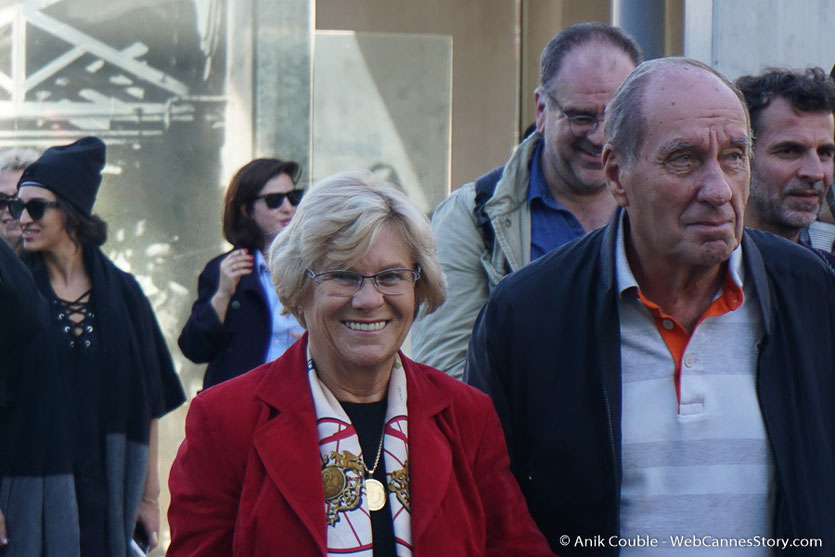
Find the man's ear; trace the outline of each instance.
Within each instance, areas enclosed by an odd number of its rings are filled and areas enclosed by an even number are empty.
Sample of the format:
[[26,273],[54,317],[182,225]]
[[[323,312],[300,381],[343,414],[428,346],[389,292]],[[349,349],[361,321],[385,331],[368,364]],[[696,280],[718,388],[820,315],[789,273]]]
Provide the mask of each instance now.
[[534,92],[535,100],[535,120],[537,132],[544,133],[545,113],[547,107],[546,104],[546,99],[547,95],[543,92],[541,87],[537,87]]
[[603,167],[604,177],[610,190],[619,206],[624,207],[628,207],[628,198],[625,190],[623,186],[623,175],[626,167],[623,155],[616,150],[612,144],[608,143],[604,145],[601,157]]

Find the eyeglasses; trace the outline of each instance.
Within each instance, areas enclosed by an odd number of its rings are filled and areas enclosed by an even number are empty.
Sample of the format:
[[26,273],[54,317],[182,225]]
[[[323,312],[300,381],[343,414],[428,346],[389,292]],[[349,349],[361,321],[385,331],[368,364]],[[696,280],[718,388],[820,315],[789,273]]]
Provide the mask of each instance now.
[[387,295],[400,295],[408,292],[420,276],[420,265],[417,269],[397,268],[384,270],[372,275],[365,275],[356,272],[344,270],[335,270],[316,273],[310,268],[306,269],[308,275],[330,295],[344,297],[351,297],[358,293],[366,279],[373,279],[376,289],[381,293]]
[[285,193],[271,193],[257,196],[252,199],[253,203],[258,200],[263,198],[267,207],[272,210],[279,208],[283,203],[285,198],[295,207],[300,203],[305,191],[304,189],[294,189]]
[[0,211],[6,210],[11,203],[14,199],[14,197],[3,194],[0,194]]
[[34,198],[26,202],[20,199],[15,198],[8,202],[8,209],[14,219],[19,220],[24,210],[28,213],[31,218],[36,221],[42,219],[47,209],[60,206],[57,201],[49,201],[39,198]]
[[597,129],[604,118],[584,114],[572,115],[568,115],[556,99],[551,93],[545,93],[562,113],[569,124],[569,128],[573,135],[577,137],[583,137],[593,132]]

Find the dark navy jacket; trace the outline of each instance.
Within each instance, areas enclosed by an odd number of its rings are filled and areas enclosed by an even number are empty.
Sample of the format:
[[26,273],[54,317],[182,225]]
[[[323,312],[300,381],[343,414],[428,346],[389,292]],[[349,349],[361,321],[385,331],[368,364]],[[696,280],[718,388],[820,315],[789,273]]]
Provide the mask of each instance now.
[[[621,385],[620,336],[614,268],[616,226],[612,224],[541,258],[505,278],[494,291],[477,320],[468,353],[465,380],[491,395],[504,427],[513,470],[526,497],[532,515],[559,555],[617,555],[617,549],[583,549],[561,546],[560,535],[607,538],[618,534],[621,479]],[[777,471],[777,496],[773,536],[786,538],[823,537],[824,548],[786,551],[786,555],[831,555],[835,544],[835,337],[835,277],[813,253],[786,240],[765,232],[746,229],[742,240],[746,280],[753,280],[763,317],[764,336],[759,346],[757,392]]]
[[225,322],[221,324],[210,300],[217,290],[219,282],[220,264],[228,252],[211,260],[200,274],[198,282],[198,299],[193,305],[191,314],[178,339],[178,343],[184,355],[195,363],[208,363],[203,385],[204,389],[241,374],[264,363],[269,345],[271,324],[269,305],[258,276],[257,272],[242,276],[228,307]]

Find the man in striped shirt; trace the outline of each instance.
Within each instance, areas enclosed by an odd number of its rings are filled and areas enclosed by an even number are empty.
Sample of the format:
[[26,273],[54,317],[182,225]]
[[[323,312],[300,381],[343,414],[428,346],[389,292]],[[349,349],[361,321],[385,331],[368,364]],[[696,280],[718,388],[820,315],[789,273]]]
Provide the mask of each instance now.
[[746,557],[771,555],[774,547],[787,548],[782,554],[831,556],[835,550],[835,346],[835,276],[811,252],[764,232],[742,228],[748,198],[752,144],[749,118],[741,92],[723,76],[702,63],[682,57],[645,61],[625,80],[606,109],[603,171],[619,207],[610,225],[522,268],[499,283],[477,320],[469,348],[465,379],[491,396],[502,421],[514,471],[535,520],[559,555],[698,555]]

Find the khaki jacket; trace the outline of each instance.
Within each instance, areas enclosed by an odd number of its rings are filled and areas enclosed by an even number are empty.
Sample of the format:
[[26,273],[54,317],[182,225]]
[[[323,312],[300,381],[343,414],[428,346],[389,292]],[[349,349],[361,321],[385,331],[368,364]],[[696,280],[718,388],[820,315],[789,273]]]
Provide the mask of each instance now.
[[417,361],[442,370],[456,378],[462,379],[468,344],[474,323],[489,294],[506,274],[507,267],[515,271],[530,261],[531,226],[530,208],[527,201],[530,177],[529,166],[542,135],[534,133],[517,147],[506,164],[504,172],[496,186],[495,193],[485,206],[495,232],[495,240],[492,252],[488,253],[474,214],[475,200],[475,183],[471,182],[456,190],[439,205],[432,217],[432,228],[437,238],[439,260],[448,280],[447,301],[432,314],[420,313],[412,328],[412,356]]

